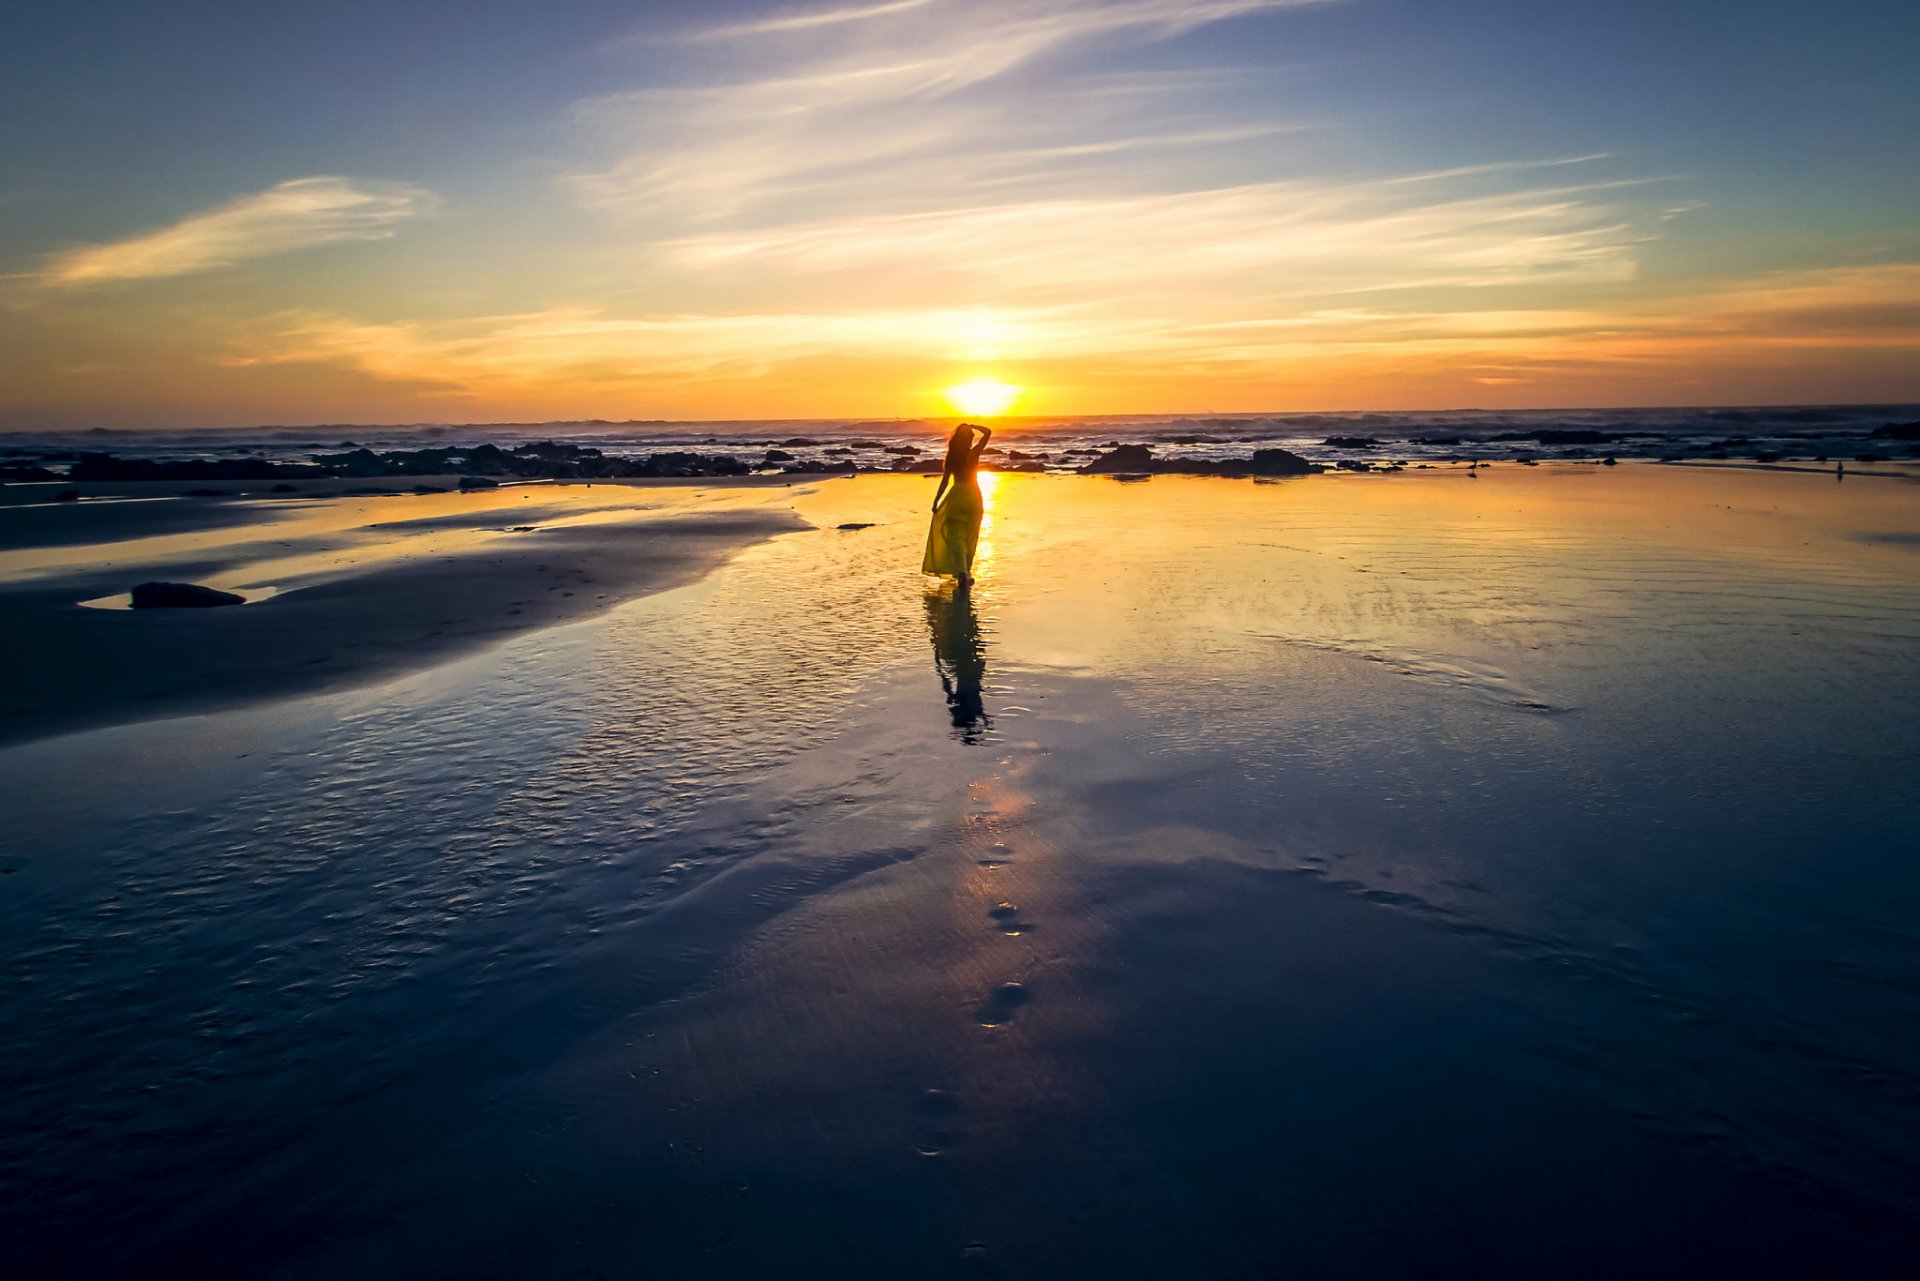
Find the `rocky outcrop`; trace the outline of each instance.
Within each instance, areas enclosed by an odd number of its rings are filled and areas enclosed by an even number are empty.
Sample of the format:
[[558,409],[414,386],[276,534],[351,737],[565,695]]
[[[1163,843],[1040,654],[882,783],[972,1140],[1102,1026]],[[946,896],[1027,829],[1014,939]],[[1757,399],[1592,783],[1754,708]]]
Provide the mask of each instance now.
[[1155,459],[1150,447],[1137,444],[1119,445],[1080,468],[1081,474],[1130,475],[1175,474],[1228,476],[1284,476],[1312,474],[1325,469],[1321,466],[1283,448],[1256,450],[1250,458],[1206,460],[1202,459]]

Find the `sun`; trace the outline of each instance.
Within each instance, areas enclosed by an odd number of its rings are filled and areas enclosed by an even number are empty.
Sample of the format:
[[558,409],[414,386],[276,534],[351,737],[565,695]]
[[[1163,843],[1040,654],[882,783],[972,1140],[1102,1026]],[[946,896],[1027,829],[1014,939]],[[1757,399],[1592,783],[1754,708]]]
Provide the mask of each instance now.
[[1017,386],[989,378],[979,377],[945,388],[943,394],[950,404],[962,414],[971,417],[993,418],[1004,414],[1018,399],[1023,389]]

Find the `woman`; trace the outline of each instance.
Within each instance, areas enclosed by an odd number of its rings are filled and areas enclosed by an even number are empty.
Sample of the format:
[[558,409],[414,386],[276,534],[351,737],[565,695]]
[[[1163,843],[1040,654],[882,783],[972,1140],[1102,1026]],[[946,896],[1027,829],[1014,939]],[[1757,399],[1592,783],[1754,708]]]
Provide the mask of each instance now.
[[[971,569],[985,506],[977,479],[977,464],[993,433],[989,428],[961,422],[954,430],[948,445],[943,472],[933,505],[933,515],[923,562],[923,573],[955,578],[963,590],[972,584]],[[977,444],[973,441],[974,432],[980,433]]]

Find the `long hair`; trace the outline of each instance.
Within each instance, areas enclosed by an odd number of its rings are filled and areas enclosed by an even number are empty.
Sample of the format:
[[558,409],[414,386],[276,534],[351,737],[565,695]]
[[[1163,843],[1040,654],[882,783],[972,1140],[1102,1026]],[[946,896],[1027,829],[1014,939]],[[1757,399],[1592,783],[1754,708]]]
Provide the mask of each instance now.
[[964,469],[970,460],[973,435],[970,425],[962,423],[956,427],[950,438],[946,453],[945,465],[948,470],[957,473]]

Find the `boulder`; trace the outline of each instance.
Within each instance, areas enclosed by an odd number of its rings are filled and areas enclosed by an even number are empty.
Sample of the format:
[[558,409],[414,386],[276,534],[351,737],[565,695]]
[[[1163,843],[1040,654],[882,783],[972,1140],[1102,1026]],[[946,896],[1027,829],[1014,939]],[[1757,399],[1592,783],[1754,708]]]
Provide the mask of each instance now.
[[245,598],[237,594],[210,588],[203,585],[160,581],[150,581],[134,587],[131,593],[131,604],[134,609],[167,608],[200,608],[243,604]]
[[1354,436],[1330,436],[1321,443],[1325,446],[1337,448],[1352,449],[1370,449],[1379,447],[1382,442],[1374,438]]
[[1249,469],[1254,475],[1269,476],[1302,475],[1318,471],[1318,467],[1302,457],[1285,449],[1270,448],[1254,450]]
[[489,477],[469,475],[460,477],[459,488],[465,490],[489,489],[498,487],[497,482]]
[[1080,468],[1081,474],[1099,474],[1144,471],[1153,465],[1152,449],[1148,446],[1136,444],[1118,445]]

